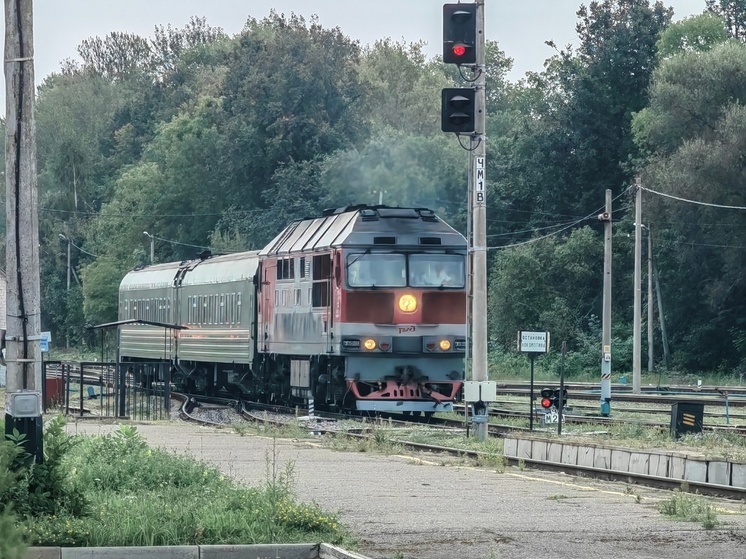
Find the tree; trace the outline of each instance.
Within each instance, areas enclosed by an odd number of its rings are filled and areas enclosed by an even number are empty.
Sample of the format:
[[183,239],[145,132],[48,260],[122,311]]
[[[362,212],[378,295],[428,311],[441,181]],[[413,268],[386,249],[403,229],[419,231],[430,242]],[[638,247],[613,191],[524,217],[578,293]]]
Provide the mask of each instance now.
[[531,74],[515,88],[507,88],[501,113],[490,126],[491,145],[499,145],[495,152],[500,159],[494,170],[496,196],[509,205],[504,221],[543,223],[548,215],[555,216],[554,221],[580,217],[598,207],[608,188],[617,196],[633,181],[628,162],[635,152],[630,130],[632,115],[646,106],[648,84],[656,59],[656,41],[672,15],[659,1],[652,6],[647,0],[604,0],[580,7],[577,29],[580,42],[578,48],[567,47],[545,63],[545,70],[539,74]]
[[225,193],[232,204],[238,207],[264,207],[263,191],[270,183],[275,172],[284,164],[310,160],[338,149],[361,136],[365,119],[359,108],[364,94],[358,79],[359,47],[338,29],[323,29],[314,17],[308,26],[302,17],[293,15],[288,19],[273,12],[262,22],[252,19],[248,21],[230,62],[223,90],[227,141],[224,163],[232,169],[231,186]]
[[707,9],[711,12],[721,17],[724,21],[731,35],[736,39],[742,41],[746,41],[746,0],[706,0]]
[[722,19],[712,14],[704,13],[671,24],[663,32],[657,44],[659,58],[664,59],[683,52],[703,51],[708,50],[728,39],[728,34]]
[[656,239],[660,273],[669,309],[668,323],[676,362],[687,368],[734,367],[746,361],[742,340],[746,329],[742,319],[746,314],[746,281],[742,272],[746,261],[742,248],[734,240],[746,225],[745,212],[712,206],[745,206],[743,153],[746,148],[746,87],[744,76],[746,65],[746,45],[731,40],[707,51],[686,53],[664,61],[656,71],[652,85],[650,106],[635,117],[635,139],[648,150],[648,157],[641,169],[644,183],[654,190],[681,198],[702,202],[696,205],[661,197],[652,198],[646,205],[646,213],[660,232]]

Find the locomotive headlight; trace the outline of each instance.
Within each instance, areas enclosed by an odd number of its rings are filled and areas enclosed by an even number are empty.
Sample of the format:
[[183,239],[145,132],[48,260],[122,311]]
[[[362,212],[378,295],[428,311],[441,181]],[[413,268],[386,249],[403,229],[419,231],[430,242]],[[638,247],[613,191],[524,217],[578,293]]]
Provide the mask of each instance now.
[[417,309],[417,299],[413,295],[409,294],[405,294],[400,297],[398,304],[401,311],[409,313],[415,312]]
[[373,339],[366,339],[363,344],[366,350],[374,350],[376,347],[376,341]]
[[448,351],[451,347],[451,342],[447,339],[442,339],[444,340],[440,340],[439,345],[440,349],[443,351]]

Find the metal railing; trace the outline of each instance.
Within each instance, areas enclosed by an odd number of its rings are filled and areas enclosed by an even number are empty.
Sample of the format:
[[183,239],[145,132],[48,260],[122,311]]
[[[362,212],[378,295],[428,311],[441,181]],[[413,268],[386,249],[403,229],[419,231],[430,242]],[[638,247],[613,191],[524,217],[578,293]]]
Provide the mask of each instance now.
[[58,406],[65,415],[76,415],[80,417],[123,418],[142,420],[156,420],[169,419],[171,407],[171,365],[165,362],[141,363],[91,362],[69,363],[50,361],[44,363],[42,369],[42,394],[44,413]]

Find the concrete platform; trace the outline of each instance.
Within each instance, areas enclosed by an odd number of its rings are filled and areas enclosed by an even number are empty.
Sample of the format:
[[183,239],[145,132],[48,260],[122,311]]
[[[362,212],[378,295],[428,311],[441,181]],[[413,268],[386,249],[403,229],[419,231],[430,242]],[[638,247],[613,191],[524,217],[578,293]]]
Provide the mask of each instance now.
[[[443,455],[387,456],[354,451],[335,451],[313,442],[242,436],[229,429],[215,429],[174,422],[170,424],[138,425],[138,430],[152,444],[211,463],[228,475],[248,484],[261,484],[266,480],[268,459],[293,467],[295,492],[301,501],[315,502],[329,512],[337,512],[359,541],[357,553],[375,559],[422,559],[485,558],[535,559],[539,557],[593,559],[600,557],[675,559],[719,559],[738,557],[746,539],[746,509],[737,504],[714,500],[723,528],[707,531],[699,524],[674,521],[660,515],[656,505],[671,496],[669,492],[548,472],[471,467],[457,458]],[[81,422],[67,425],[68,432],[109,433],[117,426]]]

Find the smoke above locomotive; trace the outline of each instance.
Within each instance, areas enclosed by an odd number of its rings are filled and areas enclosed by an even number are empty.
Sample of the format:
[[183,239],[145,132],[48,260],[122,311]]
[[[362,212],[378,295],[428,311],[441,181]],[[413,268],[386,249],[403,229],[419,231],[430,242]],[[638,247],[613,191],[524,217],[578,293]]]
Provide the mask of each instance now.
[[165,329],[146,324],[120,325],[120,359],[134,364],[168,361],[177,389],[196,393],[237,395],[258,401],[302,405],[313,399],[317,408],[430,414],[450,410],[463,381],[466,340],[466,239],[429,209],[376,206],[354,206],[325,211],[322,216],[292,222],[261,250],[154,265],[130,271],[121,282],[119,294],[119,318],[179,326]]

